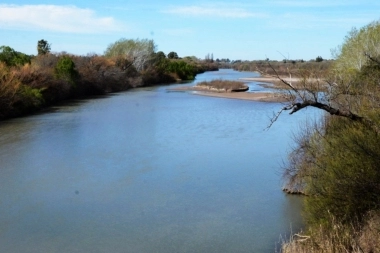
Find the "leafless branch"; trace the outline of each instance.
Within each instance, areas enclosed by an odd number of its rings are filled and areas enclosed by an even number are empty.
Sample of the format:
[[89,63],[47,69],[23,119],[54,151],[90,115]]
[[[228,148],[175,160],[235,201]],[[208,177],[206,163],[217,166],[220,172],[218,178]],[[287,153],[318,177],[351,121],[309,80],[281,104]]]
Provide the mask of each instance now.
[[270,120],[270,124],[264,129],[267,130],[271,128],[271,127],[277,120],[281,114],[285,109],[287,107],[285,107],[283,108],[275,114],[274,115]]
[[[268,127],[266,129],[270,128],[277,120],[283,111],[289,110],[291,115],[307,107],[312,107],[320,109],[325,111],[332,115],[343,117],[347,118],[354,121],[360,122],[370,127],[376,131],[374,132],[380,133],[380,130],[370,119],[355,113],[351,111],[350,106],[335,107],[330,104],[332,97],[327,98],[328,103],[321,102],[318,96],[318,91],[314,91],[313,87],[311,90],[306,84],[307,82],[306,78],[304,81],[305,82],[302,88],[298,88],[294,86],[289,82],[283,79],[274,68],[270,63],[268,63],[270,67],[275,74],[274,77],[281,81],[286,87],[290,88],[292,94],[289,99],[289,104],[284,107],[277,113],[273,116]],[[326,82],[332,90],[337,85],[331,82]],[[320,85],[319,79],[317,79],[318,88]],[[345,97],[347,97],[347,92],[344,92]],[[338,94],[333,94],[333,96],[338,96]],[[347,102],[349,106],[351,100]],[[331,94],[333,92],[328,92]]]

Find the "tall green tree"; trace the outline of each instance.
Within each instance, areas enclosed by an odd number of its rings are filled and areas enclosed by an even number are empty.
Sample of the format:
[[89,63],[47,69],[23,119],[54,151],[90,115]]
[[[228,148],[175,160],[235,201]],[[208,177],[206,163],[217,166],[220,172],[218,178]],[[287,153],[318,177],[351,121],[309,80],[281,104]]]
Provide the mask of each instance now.
[[367,55],[375,56],[380,54],[380,21],[375,21],[359,29],[353,28],[346,36],[344,40],[343,44],[332,50],[333,55],[335,59],[335,64],[334,68],[338,73],[348,75],[353,72],[360,71],[363,66],[367,63],[368,59]]
[[75,82],[78,77],[79,74],[75,68],[75,64],[72,59],[68,56],[64,54],[58,61],[54,69],[55,78],[63,80],[71,84],[71,85],[75,85]]
[[178,59],[179,58],[177,53],[173,51],[169,53],[168,56],[169,59]]
[[167,57],[166,56],[164,52],[160,51],[156,53],[156,57],[159,59],[163,59]]
[[50,53],[51,47],[49,43],[45,40],[41,39],[43,40],[39,40],[37,44],[37,49],[38,55],[44,55]]

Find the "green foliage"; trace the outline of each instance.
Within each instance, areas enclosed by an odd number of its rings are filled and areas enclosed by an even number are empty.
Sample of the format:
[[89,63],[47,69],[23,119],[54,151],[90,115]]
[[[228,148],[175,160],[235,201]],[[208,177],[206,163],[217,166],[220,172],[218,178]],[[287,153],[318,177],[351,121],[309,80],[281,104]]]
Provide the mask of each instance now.
[[345,39],[342,45],[333,50],[333,54],[336,59],[334,66],[335,71],[350,77],[360,71],[363,66],[367,64],[368,60],[367,54],[372,56],[376,56],[380,54],[380,21],[375,21],[377,22],[373,22],[359,30],[355,28],[352,29],[345,38]]
[[122,57],[120,56],[126,57],[132,61],[133,61],[133,64],[138,71],[144,70],[144,69],[148,68],[156,49],[156,45],[155,45],[153,40],[143,39],[142,40],[138,39],[128,39],[122,38],[114,43],[110,44],[107,48],[104,54],[107,57]]
[[26,64],[31,62],[31,56],[16,51],[12,48],[8,46],[1,46],[0,49],[0,61],[5,63],[8,66],[18,66]]
[[180,60],[181,61],[169,61],[167,66],[166,67],[166,71],[171,73],[175,73],[181,80],[192,80],[194,79],[196,74],[193,66],[189,64],[184,61]]
[[[331,217],[342,223],[349,223],[353,221],[360,221],[367,212],[380,209],[380,152],[379,145],[380,141],[379,128],[380,123],[379,114],[380,95],[378,88],[380,73],[380,64],[374,61],[364,67],[356,76],[351,76],[352,84],[359,82],[360,86],[351,85],[349,94],[340,94],[336,99],[336,104],[343,104],[347,103],[350,108],[367,120],[353,120],[346,118],[340,118],[328,116],[318,125],[306,126],[302,133],[296,140],[297,146],[290,155],[290,163],[285,171],[285,175],[290,191],[301,191],[309,195],[305,200],[305,215],[309,224],[317,226],[321,224],[328,226]],[[330,97],[335,94],[331,92]]]
[[[336,61],[332,65],[332,74],[325,86],[329,88],[324,91],[323,98],[317,101],[321,105],[333,108],[337,111],[329,110],[332,114],[342,117],[327,115],[321,123],[306,127],[296,139],[297,146],[290,155],[289,163],[284,174],[289,188],[294,188],[308,195],[305,199],[305,215],[308,224],[313,228],[321,226],[329,231],[335,229],[331,224],[332,219],[342,225],[355,224],[360,227],[367,212],[380,211],[380,92],[379,88],[380,72],[380,22],[374,22],[359,30],[355,29],[352,30],[339,50]],[[311,98],[306,102],[314,102]],[[357,115],[352,117],[347,115]]]
[[45,40],[41,39],[43,40],[39,40],[37,44],[37,49],[38,55],[44,55],[50,53],[51,48],[49,43]]
[[156,59],[161,60],[161,59],[165,59],[166,57],[165,53],[161,51],[157,52],[155,55]]
[[179,58],[177,53],[172,51],[172,52],[169,53],[167,57],[170,59],[178,59]]
[[56,78],[59,79],[69,82],[72,85],[74,85],[77,78],[78,78],[78,74],[75,68],[75,65],[72,59],[68,56],[64,55],[58,61],[55,67],[54,68],[54,73]]
[[369,211],[380,208],[380,172],[379,168],[380,160],[380,150],[378,145],[380,138],[372,129],[367,127],[362,124],[344,119],[339,119],[333,118],[325,127],[325,132],[319,145],[321,149],[315,158],[313,167],[308,167],[308,177],[306,180],[307,186],[306,191],[310,196],[305,199],[306,206],[306,213],[309,223],[320,224],[327,220],[331,215],[341,222],[349,222],[353,220],[360,219]]
[[41,89],[33,88],[29,86],[23,85],[20,90],[20,103],[22,103],[22,107],[26,109],[23,110],[31,110],[39,108],[43,105],[44,101],[43,94],[42,95],[43,88]]
[[317,56],[316,58],[316,62],[322,62],[323,60],[324,59],[320,56]]
[[40,40],[37,46],[39,50],[39,55],[34,57],[28,56],[15,51],[11,48],[6,46],[0,47],[0,119],[14,117],[32,112],[41,107],[51,105],[62,100],[90,95],[104,94],[141,86],[175,82],[179,79],[185,80],[194,79],[195,75],[204,71],[217,69],[217,65],[207,63],[194,57],[187,57],[180,61],[175,59],[168,59],[162,51],[155,53],[156,47],[153,40],[133,40],[121,39],[108,47],[105,53],[107,57],[95,55],[79,56],[69,55],[65,53],[57,54],[50,54],[50,44],[44,40]]

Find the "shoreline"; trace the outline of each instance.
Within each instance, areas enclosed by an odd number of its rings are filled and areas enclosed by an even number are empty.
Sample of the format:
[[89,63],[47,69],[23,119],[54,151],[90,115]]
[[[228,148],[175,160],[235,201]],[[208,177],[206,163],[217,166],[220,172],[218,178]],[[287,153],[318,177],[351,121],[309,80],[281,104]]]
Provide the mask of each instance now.
[[194,94],[205,96],[209,96],[222,98],[233,99],[248,100],[252,101],[265,102],[274,102],[278,103],[282,102],[286,102],[287,100],[282,94],[276,93],[265,92],[257,93],[248,92],[242,93],[243,92],[237,93],[222,93],[202,92],[198,92]]
[[211,91],[201,87],[193,86],[191,87],[184,87],[168,88],[167,91],[178,92],[192,92],[191,94],[206,96],[216,97],[220,98],[237,99],[254,101],[265,102],[286,102],[287,100],[283,94],[274,92],[256,92],[258,93],[250,92],[223,92]]

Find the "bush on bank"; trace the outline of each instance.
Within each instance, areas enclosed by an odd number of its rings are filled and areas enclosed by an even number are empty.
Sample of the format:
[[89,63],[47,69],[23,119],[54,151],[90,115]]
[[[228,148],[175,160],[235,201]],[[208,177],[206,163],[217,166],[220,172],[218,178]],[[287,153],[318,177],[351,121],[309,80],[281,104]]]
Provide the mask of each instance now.
[[[28,56],[5,46],[0,47],[0,120],[32,113],[42,108],[67,99],[78,98],[93,95],[100,95],[112,92],[122,91],[132,88],[151,85],[175,82],[179,80],[193,80],[196,74],[211,70],[217,70],[216,66],[193,58],[175,59],[168,59],[163,52],[156,53],[154,44],[147,40],[121,40],[115,43],[116,49],[111,46],[107,48],[105,56],[95,55],[80,56],[63,53],[57,53],[53,54],[49,52],[35,56]],[[144,48],[148,50],[138,51],[134,50]],[[126,46],[128,50],[124,50]]]
[[[307,228],[306,232],[290,243],[284,246],[284,252],[380,252],[380,150],[380,91],[379,87],[380,73],[380,22],[374,22],[359,30],[355,29],[349,33],[328,73],[329,83],[329,89],[325,90],[328,105],[337,108],[342,111],[351,112],[358,116],[352,118],[329,115],[325,115],[323,121],[306,126],[296,138],[296,146],[289,156],[289,163],[284,172],[289,187],[296,187],[307,195],[304,199],[304,215],[306,219]],[[288,245],[292,250],[287,249]]]

